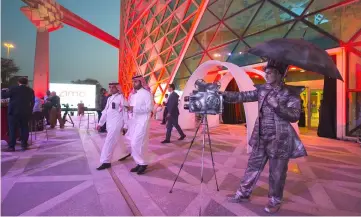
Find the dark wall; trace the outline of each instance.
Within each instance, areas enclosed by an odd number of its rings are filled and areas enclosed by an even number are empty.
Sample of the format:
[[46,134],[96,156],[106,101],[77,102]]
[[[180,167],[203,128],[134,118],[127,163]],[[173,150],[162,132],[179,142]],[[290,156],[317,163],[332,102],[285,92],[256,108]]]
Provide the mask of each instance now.
[[337,138],[337,128],[336,124],[337,124],[336,120],[337,112],[337,100],[336,91],[337,93],[336,79],[326,77],[324,78],[323,99],[321,105],[319,119],[319,125],[317,134],[321,137],[332,138]]
[[[225,103],[224,106],[224,111],[222,115],[223,123],[226,124],[237,124],[244,123],[246,122],[243,104],[231,104]],[[235,79],[232,79],[230,83],[228,85],[225,91],[234,91],[238,92],[239,90],[236,82]]]

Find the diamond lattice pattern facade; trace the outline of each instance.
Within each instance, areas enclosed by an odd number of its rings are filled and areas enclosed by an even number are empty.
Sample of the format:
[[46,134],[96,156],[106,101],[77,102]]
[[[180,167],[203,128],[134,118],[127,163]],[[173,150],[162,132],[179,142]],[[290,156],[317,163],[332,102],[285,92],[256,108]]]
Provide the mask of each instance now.
[[345,78],[346,86],[346,111],[348,122],[354,117],[356,118],[361,102],[361,48],[361,0],[169,0],[127,0],[122,2],[121,10],[121,24],[119,76],[120,81],[124,87],[124,91],[128,93],[131,86],[131,77],[139,74],[145,76],[153,91],[156,101],[160,101],[169,83],[174,83],[178,90],[182,90],[194,70],[202,63],[208,60],[217,60],[230,62],[240,66],[250,65],[263,62],[263,59],[243,52],[249,48],[254,46],[261,42],[275,38],[302,38],[315,44],[325,49],[343,47],[346,52],[346,74]]

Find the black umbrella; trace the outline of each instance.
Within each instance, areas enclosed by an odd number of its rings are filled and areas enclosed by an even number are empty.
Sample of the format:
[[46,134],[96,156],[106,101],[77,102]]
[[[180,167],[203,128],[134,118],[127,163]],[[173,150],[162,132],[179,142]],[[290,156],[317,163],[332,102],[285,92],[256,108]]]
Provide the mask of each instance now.
[[285,64],[292,65],[299,67],[306,70],[316,72],[332,78],[343,80],[341,75],[332,59],[325,50],[318,47],[313,44],[302,39],[287,39],[282,38],[278,39],[274,39],[260,44],[253,48],[250,48],[247,52],[261,57],[265,57],[271,59],[281,62]]

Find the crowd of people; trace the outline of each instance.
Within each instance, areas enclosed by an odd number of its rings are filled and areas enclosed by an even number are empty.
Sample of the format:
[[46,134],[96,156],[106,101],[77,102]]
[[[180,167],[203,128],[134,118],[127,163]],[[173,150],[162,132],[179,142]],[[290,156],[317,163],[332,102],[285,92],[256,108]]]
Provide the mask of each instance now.
[[[264,167],[268,161],[270,162],[269,201],[264,210],[269,213],[276,213],[280,208],[283,197],[283,191],[286,179],[289,159],[307,156],[307,152],[291,124],[298,121],[302,112],[300,94],[303,89],[285,85],[284,80],[289,66],[270,59],[265,70],[267,83],[263,85],[258,85],[256,90],[245,92],[223,92],[225,103],[259,102],[259,116],[255,124],[249,144],[253,147],[244,176],[236,193],[228,198],[229,202],[241,203],[248,201]],[[128,103],[121,93],[120,88],[116,88],[117,83],[111,83],[109,87],[112,92],[117,94],[108,99],[99,122],[98,129],[107,122],[108,134],[101,155],[101,165],[98,170],[109,168],[111,164],[110,159],[115,144],[123,145],[119,162],[132,155],[137,166],[130,170],[139,174],[144,173],[149,163],[148,154],[149,122],[152,115],[153,103],[153,97],[143,77],[139,76],[133,78],[134,89]],[[179,111],[178,107],[179,95],[174,92],[175,88],[173,84],[169,84],[169,94],[164,103],[164,118],[161,124],[166,124],[166,139],[161,143],[170,143],[172,128],[175,127],[180,135],[179,140],[183,140],[186,136],[178,124]],[[121,131],[126,132],[125,136],[131,141],[131,155],[127,150],[119,135]]]
[[8,108],[8,126],[9,142],[7,151],[11,152],[15,151],[15,147],[19,129],[20,129],[21,150],[23,151],[27,150],[28,146],[29,131],[30,129],[34,131],[39,130],[43,130],[44,124],[44,117],[46,121],[46,124],[53,128],[54,128],[58,119],[60,128],[64,128],[64,124],[61,115],[61,110],[60,97],[54,92],[47,91],[45,97],[41,99],[35,95],[33,89],[28,86],[28,80],[25,76],[18,79],[18,86],[7,88],[3,88],[1,95],[2,99],[9,99]]
[[[153,103],[154,99],[149,87],[145,80],[142,76],[133,77],[133,89],[128,101],[121,92],[121,88],[117,82],[109,83],[109,89],[110,93],[108,94],[105,89],[101,89],[101,96],[98,101],[98,112],[99,122],[97,128],[99,132],[107,132],[107,134],[101,154],[100,161],[101,165],[96,169],[101,170],[106,169],[111,167],[111,162],[112,154],[116,145],[119,145],[121,152],[119,161],[122,161],[132,156],[137,165],[130,171],[139,174],[144,174],[149,162],[148,155],[149,127],[151,119],[155,112],[153,110]],[[166,139],[161,143],[170,143],[171,132],[173,127],[177,129],[180,135],[179,140],[183,140],[186,136],[178,124],[179,109],[178,109],[179,95],[175,92],[175,88],[174,84],[170,84],[168,89],[169,93],[169,98],[166,94],[166,99],[163,103],[164,109],[162,124],[167,124]],[[123,136],[130,141],[131,149],[131,154],[126,149]]]
[[[228,198],[229,202],[241,203],[248,201],[264,167],[268,161],[270,162],[269,201],[265,208],[266,213],[276,213],[280,208],[283,197],[283,191],[287,175],[288,163],[291,158],[299,158],[307,155],[305,148],[291,124],[299,120],[301,111],[301,103],[300,94],[303,90],[283,84],[289,66],[270,59],[265,70],[267,83],[257,86],[256,90],[244,92],[223,92],[224,102],[229,103],[258,102],[259,108],[258,115],[249,144],[253,147],[244,176],[236,193]],[[144,174],[150,162],[148,150],[150,121],[153,114],[154,98],[146,81],[141,75],[132,78],[133,84],[133,89],[128,99],[124,96],[118,82],[109,83],[109,96],[104,89],[99,104],[99,118],[97,129],[101,132],[108,132],[100,156],[100,165],[96,170],[103,170],[111,167],[111,160],[115,146],[119,146],[121,150],[119,161],[123,161],[132,155],[135,165],[130,171],[139,174]],[[27,127],[26,121],[30,118],[33,109],[39,110],[39,106],[34,106],[35,102],[34,91],[27,86],[27,80],[21,79],[18,87],[3,93],[4,97],[10,97],[9,114],[11,133],[15,130],[13,123],[20,123],[21,127]],[[166,124],[165,140],[161,143],[170,143],[172,130],[174,126],[180,135],[179,140],[183,140],[186,136],[178,124],[179,110],[178,111],[179,96],[175,91],[175,85],[169,84],[169,94],[164,103],[164,118],[161,124]],[[60,111],[60,99],[53,94],[44,100],[50,105],[43,107],[53,111],[57,119]],[[22,133],[22,140],[23,148],[27,146],[27,133],[25,129]],[[14,137],[11,137],[10,149],[15,146]],[[125,139],[129,140],[131,149],[127,150]]]

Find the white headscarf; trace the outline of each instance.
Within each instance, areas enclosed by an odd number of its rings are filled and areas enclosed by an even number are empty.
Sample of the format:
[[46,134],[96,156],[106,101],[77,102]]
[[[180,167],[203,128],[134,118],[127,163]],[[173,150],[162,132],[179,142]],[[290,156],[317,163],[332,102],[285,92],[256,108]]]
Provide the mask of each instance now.
[[114,81],[112,82],[111,83],[110,81],[109,86],[116,86],[116,87],[120,94],[122,94],[122,89],[119,83],[120,82]]

